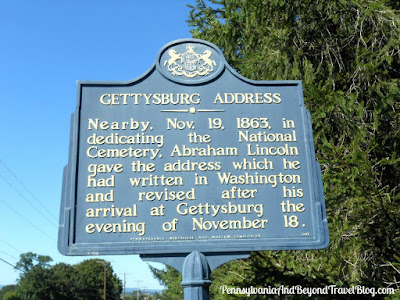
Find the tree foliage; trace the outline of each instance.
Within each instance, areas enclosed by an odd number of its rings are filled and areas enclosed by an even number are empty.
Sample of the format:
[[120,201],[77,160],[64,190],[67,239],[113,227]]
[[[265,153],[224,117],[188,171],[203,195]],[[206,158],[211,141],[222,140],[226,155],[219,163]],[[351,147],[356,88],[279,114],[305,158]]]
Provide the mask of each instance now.
[[3,300],[22,300],[19,293],[17,292],[19,291],[14,290],[12,291],[8,291],[8,292],[4,294]]
[[52,260],[49,256],[37,255],[36,253],[28,252],[20,255],[20,259],[17,263],[15,267],[17,269],[25,273],[29,271],[34,267],[41,267],[45,268],[49,267]]
[[181,285],[182,277],[180,273],[175,269],[167,265],[164,270],[155,268],[150,266],[150,268],[155,278],[163,285],[167,287],[167,289],[164,289],[161,294],[161,300],[178,299],[183,299],[183,289]]
[[104,273],[106,276],[106,295],[107,299],[120,299],[120,295],[122,290],[122,284],[107,261],[100,259],[89,259],[75,265],[60,263],[52,266],[48,263],[52,261],[50,257],[38,255],[30,252],[21,255],[20,260],[16,265],[16,269],[20,270],[21,274],[19,280],[16,290],[11,292],[15,294],[6,293],[4,297],[8,296],[19,297],[15,299],[48,300],[99,300],[103,299],[104,291]]
[[281,251],[252,253],[250,259],[225,265],[214,272],[214,282],[211,288],[217,299],[224,299],[218,291],[220,283],[235,286],[301,285],[306,286],[323,286],[333,284],[340,286],[362,285],[372,287],[400,287],[400,159],[399,154],[400,146],[400,76],[400,17],[398,1],[334,0],[268,0],[213,0],[207,3],[197,0],[197,4],[192,7],[188,22],[193,28],[193,37],[210,41],[222,49],[229,64],[245,77],[256,80],[302,80],[306,106],[311,113],[317,159],[321,164],[331,243],[327,249],[316,251]]
[[0,300],[5,300],[7,295],[7,299],[8,298],[12,296],[13,297],[18,296],[17,287],[16,285],[12,284],[13,285],[9,285],[3,286],[0,290]]
[[107,262],[101,259],[89,259],[91,260],[86,260],[80,263],[75,266],[75,270],[79,275],[75,282],[77,286],[86,296],[80,299],[103,299],[104,287],[104,271],[106,274],[106,289],[107,299],[120,299],[120,295],[122,291],[122,286],[121,282],[118,278],[113,272],[111,265]]

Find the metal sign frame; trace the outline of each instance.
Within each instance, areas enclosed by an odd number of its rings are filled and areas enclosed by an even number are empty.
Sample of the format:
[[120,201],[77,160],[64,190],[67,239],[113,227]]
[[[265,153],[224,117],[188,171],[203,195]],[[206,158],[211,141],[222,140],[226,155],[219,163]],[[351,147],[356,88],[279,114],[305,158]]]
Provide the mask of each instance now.
[[[77,106],[71,118],[70,150],[68,164],[64,169],[58,247],[63,255],[126,254],[161,255],[190,253],[196,250],[203,253],[226,253],[265,250],[318,249],[327,247],[329,239],[320,167],[315,158],[310,113],[305,109],[301,81],[254,81],[241,76],[227,64],[220,49],[205,40],[183,39],[166,44],[160,51],[155,62],[145,74],[131,81],[119,82],[78,81]],[[132,220],[145,223],[146,233],[117,232],[127,221],[129,213]],[[105,142],[130,131],[134,147],[125,147],[120,144],[102,148]],[[154,201],[155,192],[167,194],[166,189],[175,190],[175,197],[186,197],[186,200]],[[111,220],[110,214],[119,214],[127,217],[112,217],[121,223],[112,230],[105,222],[97,225],[91,221]],[[253,204],[251,212],[221,214],[220,211],[233,211],[243,204]],[[97,174],[88,166],[104,164],[105,174]],[[148,187],[156,175],[160,181],[164,175],[164,185]],[[110,209],[107,217],[101,218],[102,210],[94,217],[97,209]],[[180,171],[165,171],[166,163],[171,168],[179,165]],[[135,183],[135,177],[143,180],[135,186],[129,186],[130,177]],[[97,192],[103,202],[90,202]],[[193,171],[182,171],[187,160]],[[206,204],[214,206],[205,214]],[[134,162],[141,171],[132,171]],[[154,135],[164,137],[156,143]],[[183,178],[186,184],[181,184],[177,178]],[[106,132],[103,138],[98,137],[102,132]],[[110,157],[117,152],[120,157]],[[199,185],[200,179],[208,181]],[[268,181],[260,185],[258,180]],[[266,154],[258,151],[271,151]]]

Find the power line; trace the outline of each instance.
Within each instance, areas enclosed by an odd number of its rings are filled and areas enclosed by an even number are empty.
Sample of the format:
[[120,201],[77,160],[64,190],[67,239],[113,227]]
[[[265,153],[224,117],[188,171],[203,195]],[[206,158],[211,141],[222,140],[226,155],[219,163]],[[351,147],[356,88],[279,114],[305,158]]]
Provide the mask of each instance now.
[[0,252],[14,259],[19,259],[15,257],[2,250],[0,250]]
[[0,260],[9,265],[13,267],[14,269],[15,267],[15,266],[5,260],[1,258],[0,259]]
[[0,259],[0,260],[7,264],[11,266],[15,269],[17,269],[25,273],[25,271],[17,267],[5,260],[1,258]]
[[56,224],[52,221],[32,204],[29,200],[14,187],[4,176],[0,174],[0,177],[9,185],[29,204],[32,208],[46,219],[52,225],[57,227],[57,224]]
[[15,210],[4,201],[5,200],[0,199],[0,203],[1,202],[7,207],[11,210],[18,216],[31,225],[43,234],[52,240],[54,240],[54,238],[50,236],[45,232],[43,231],[37,226],[33,223],[28,220],[22,215],[17,211]]
[[5,161],[0,160],[0,163],[6,168],[8,172],[12,174],[13,176],[35,200],[35,201],[39,203],[44,210],[56,221],[58,221],[57,217],[53,215],[54,214],[50,211],[48,209],[34,194],[30,191],[27,187],[16,175],[4,162]]
[[20,253],[22,253],[22,251],[18,249],[9,243],[3,240],[0,240],[0,242],[1,242],[6,245]]

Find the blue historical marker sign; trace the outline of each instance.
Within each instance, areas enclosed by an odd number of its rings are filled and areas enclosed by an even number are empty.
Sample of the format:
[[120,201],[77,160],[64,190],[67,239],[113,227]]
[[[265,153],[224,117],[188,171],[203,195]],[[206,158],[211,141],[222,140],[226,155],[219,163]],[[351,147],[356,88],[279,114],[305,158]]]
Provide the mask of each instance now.
[[59,238],[59,251],[67,255],[115,254],[144,254],[148,255],[199,252],[221,252],[290,249],[317,249],[326,247],[329,239],[319,164],[315,160],[310,116],[304,105],[301,81],[252,81],[237,74],[226,62],[220,50],[214,45],[201,40],[187,39],[172,42],[161,49],[154,64],[146,74],[132,81],[122,82],[78,82],[77,110],[72,114],[69,161],[64,171]]

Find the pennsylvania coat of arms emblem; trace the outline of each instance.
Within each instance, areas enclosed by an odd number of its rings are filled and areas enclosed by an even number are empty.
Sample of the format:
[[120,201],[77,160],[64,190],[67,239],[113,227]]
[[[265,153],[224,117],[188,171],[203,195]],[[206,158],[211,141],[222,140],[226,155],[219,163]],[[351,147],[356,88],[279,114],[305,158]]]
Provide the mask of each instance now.
[[186,47],[186,52],[182,53],[177,53],[177,51],[171,48],[168,52],[170,59],[164,61],[164,66],[167,66],[168,70],[172,75],[177,76],[184,76],[189,78],[193,78],[197,76],[203,76],[207,75],[213,71],[216,64],[215,60],[210,59],[213,53],[209,50],[206,50],[201,54],[196,53],[192,44],[188,44]]

